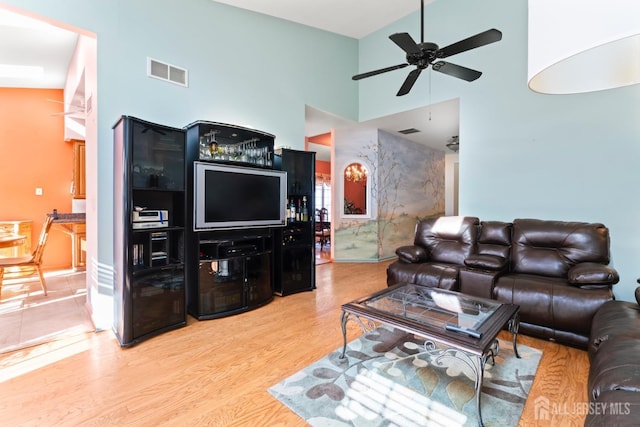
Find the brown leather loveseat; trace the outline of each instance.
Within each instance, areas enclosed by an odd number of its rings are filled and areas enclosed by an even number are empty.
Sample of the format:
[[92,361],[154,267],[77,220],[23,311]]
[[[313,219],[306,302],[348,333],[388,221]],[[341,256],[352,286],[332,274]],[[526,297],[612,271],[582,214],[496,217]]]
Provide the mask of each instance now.
[[609,231],[604,225],[597,223],[571,222],[530,219],[515,219],[512,223],[495,221],[481,221],[474,217],[442,217],[422,220],[417,225],[413,245],[400,247],[395,251],[399,258],[387,268],[387,282],[389,286],[403,282],[408,282],[460,291],[468,294],[520,305],[520,330],[527,334],[582,348],[587,347],[593,317],[598,309],[606,302],[614,299],[611,286],[619,281],[618,273],[609,265]]

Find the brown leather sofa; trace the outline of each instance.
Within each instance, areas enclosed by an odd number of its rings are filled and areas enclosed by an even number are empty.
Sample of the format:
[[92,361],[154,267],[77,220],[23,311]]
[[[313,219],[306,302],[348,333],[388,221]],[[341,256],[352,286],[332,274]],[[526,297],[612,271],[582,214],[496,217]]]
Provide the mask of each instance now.
[[480,221],[475,217],[444,217],[423,220],[417,224],[413,245],[400,247],[395,251],[399,258],[387,268],[387,282],[389,286],[403,282],[408,282],[460,291],[468,294],[520,305],[520,332],[582,348],[587,347],[593,317],[598,309],[606,302],[614,299],[612,287],[619,279],[618,273],[609,265],[609,231],[604,225],[597,223],[571,222],[530,219],[515,219],[512,223],[493,221]]
[[590,370],[587,384],[590,403],[590,408],[584,426],[640,426],[640,357],[640,287],[635,292],[637,303],[621,301],[609,301],[600,308],[594,317],[589,344]]

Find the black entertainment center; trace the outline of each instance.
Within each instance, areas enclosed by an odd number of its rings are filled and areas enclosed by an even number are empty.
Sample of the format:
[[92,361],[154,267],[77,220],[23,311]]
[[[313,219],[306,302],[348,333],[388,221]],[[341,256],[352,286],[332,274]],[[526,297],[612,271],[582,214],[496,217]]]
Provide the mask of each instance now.
[[[188,313],[200,320],[216,318],[254,309],[270,302],[275,295],[286,295],[281,292],[283,277],[282,271],[283,259],[305,271],[306,284],[299,290],[315,289],[315,245],[311,245],[308,252],[293,260],[288,260],[283,232],[299,221],[286,216],[292,180],[297,174],[281,165],[280,157],[274,153],[275,136],[268,133],[242,127],[206,121],[198,121],[186,126],[186,153],[187,175],[187,203],[188,215],[186,258],[187,307]],[[306,220],[313,240],[313,217]],[[312,209],[313,192],[308,197]]]
[[314,205],[315,153],[285,149],[274,152],[274,135],[233,125],[204,121],[193,122],[183,129],[172,128],[123,115],[114,126],[114,190],[122,196],[114,201],[114,330],[121,346],[129,346],[160,333],[186,325],[186,312],[199,320],[212,319],[251,310],[269,303],[275,296],[315,289],[315,262]]

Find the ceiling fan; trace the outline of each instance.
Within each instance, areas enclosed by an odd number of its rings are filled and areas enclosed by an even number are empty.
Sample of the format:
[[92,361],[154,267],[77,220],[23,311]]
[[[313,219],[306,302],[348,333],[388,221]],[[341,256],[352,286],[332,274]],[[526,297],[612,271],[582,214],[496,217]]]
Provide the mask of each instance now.
[[[69,116],[73,118],[85,118],[86,114],[86,109],[83,102],[77,105],[73,103],[69,104],[70,108],[66,111],[53,113],[49,114],[52,116]],[[66,105],[63,101],[51,99],[47,99],[47,101],[61,104]]]
[[501,40],[502,34],[498,29],[491,29],[457,42],[442,48],[431,42],[424,42],[424,0],[421,0],[421,41],[418,45],[408,33],[395,33],[388,37],[406,53],[406,63],[367,72],[353,76],[352,80],[359,80],[412,65],[417,67],[409,73],[396,96],[406,95],[410,91],[422,71],[431,65],[433,70],[468,81],[473,81],[480,77],[482,72],[440,60],[445,58]]

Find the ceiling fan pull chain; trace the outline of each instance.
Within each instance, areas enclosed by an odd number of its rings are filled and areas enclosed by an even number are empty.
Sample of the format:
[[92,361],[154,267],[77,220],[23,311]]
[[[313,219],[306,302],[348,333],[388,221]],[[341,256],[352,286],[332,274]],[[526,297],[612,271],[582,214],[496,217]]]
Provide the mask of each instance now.
[[429,87],[428,92],[428,97],[429,111],[429,115],[428,120],[431,121],[431,107],[432,103],[431,98],[431,89],[432,91],[431,79],[432,71],[430,70],[428,70],[428,77],[429,75],[428,82]]

